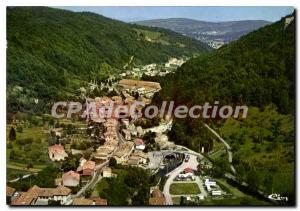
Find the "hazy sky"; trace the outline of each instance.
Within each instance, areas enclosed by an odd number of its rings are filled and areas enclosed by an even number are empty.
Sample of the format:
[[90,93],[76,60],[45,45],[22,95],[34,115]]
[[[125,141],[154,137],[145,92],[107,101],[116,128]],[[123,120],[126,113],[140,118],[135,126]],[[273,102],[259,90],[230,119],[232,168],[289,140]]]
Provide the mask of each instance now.
[[74,11],[88,11],[100,14],[111,18],[120,20],[125,21],[133,21],[153,19],[164,18],[188,18],[206,21],[213,21],[217,22],[220,21],[243,20],[260,20],[277,21],[282,17],[293,12],[294,8],[292,7],[171,7],[166,7],[57,7]]

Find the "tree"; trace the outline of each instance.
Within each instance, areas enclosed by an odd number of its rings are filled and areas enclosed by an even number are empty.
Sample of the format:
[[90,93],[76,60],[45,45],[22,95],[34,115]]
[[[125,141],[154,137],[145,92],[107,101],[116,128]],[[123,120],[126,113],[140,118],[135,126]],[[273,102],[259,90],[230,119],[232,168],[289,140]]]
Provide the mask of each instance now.
[[11,141],[16,140],[16,132],[14,128],[15,127],[11,127],[9,134],[9,140]]
[[117,163],[116,159],[112,157],[109,161],[109,166],[111,166],[112,167],[117,165]]
[[27,165],[27,169],[33,168],[34,167],[32,163],[30,163]]
[[180,206],[186,205],[185,204],[185,200],[183,196],[181,196],[180,199]]
[[17,125],[17,126],[16,130],[17,128],[17,132],[22,133],[23,131],[23,126],[21,125]]
[[247,173],[247,183],[248,183],[250,188],[253,190],[257,189],[259,184],[260,184],[260,182],[258,174],[257,175],[256,171],[252,170],[251,171]]
[[16,152],[13,150],[11,150],[9,158],[12,160],[15,160],[17,156]]

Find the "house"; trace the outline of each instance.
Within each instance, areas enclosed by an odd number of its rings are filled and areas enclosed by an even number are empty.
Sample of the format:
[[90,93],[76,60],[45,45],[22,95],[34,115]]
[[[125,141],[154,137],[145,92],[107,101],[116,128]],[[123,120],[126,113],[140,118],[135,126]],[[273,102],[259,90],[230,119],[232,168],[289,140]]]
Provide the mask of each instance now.
[[125,119],[121,119],[121,121],[122,125],[123,125],[127,128],[129,125],[130,124],[129,119],[123,118]]
[[8,186],[6,186],[6,203],[9,204],[10,204],[12,199],[13,199],[14,194],[16,193],[16,189]]
[[113,177],[112,176],[112,171],[110,167],[104,167],[102,170],[102,177],[107,178]]
[[154,92],[152,93],[159,91],[161,88],[160,84],[156,82],[147,81],[143,81],[127,79],[123,79],[119,81],[118,85],[124,89],[130,91],[128,92],[134,91],[138,91],[141,93],[145,93]]
[[56,145],[51,145],[53,146],[48,147],[48,151],[49,157],[52,161],[59,161],[64,160],[67,156],[68,158],[68,154],[65,151],[63,146],[59,144],[54,144]]
[[106,161],[109,160],[109,159],[112,155],[116,148],[115,146],[109,145],[104,145],[106,146],[101,146],[96,150],[98,151],[94,154],[94,158],[97,159]]
[[79,185],[80,179],[80,174],[72,170],[67,172],[62,175],[62,182],[63,186],[74,187]]
[[128,159],[126,164],[130,166],[138,166],[139,164],[139,159],[135,157],[129,157],[129,159]]
[[221,190],[215,190],[211,192],[212,196],[221,196],[222,194]]
[[70,189],[66,187],[48,188],[41,188],[35,185],[36,186],[31,187],[27,192],[23,192],[20,196],[20,197],[13,201],[11,205],[39,205],[44,204],[42,205],[47,205],[49,201],[56,201],[60,203],[62,205],[64,204],[70,199],[71,195],[71,191]]
[[185,168],[183,172],[178,175],[178,178],[186,178],[184,179],[189,178],[194,178],[194,170],[190,168]]
[[51,134],[52,134],[56,137],[61,137],[62,136],[63,128],[54,128],[51,130]]
[[95,167],[95,162],[93,161],[89,161],[85,162],[82,168],[82,175],[87,176],[92,176],[94,175]]
[[131,139],[131,134],[129,130],[125,129],[122,130],[122,135],[124,136],[125,140],[130,141]]
[[75,198],[72,203],[72,205],[80,206],[84,206],[93,205],[93,201],[89,199],[83,198]]
[[24,193],[21,193],[19,197],[14,200],[11,201],[11,205],[14,206],[21,206],[34,205],[34,204],[36,200],[36,198],[30,195],[26,192],[22,192]]
[[205,179],[205,183],[204,184],[206,187],[207,191],[211,192],[212,191],[212,187],[215,187],[216,186],[216,182],[208,179]]
[[128,161],[129,162],[133,162],[133,164],[136,159],[137,163],[138,164],[146,164],[148,160],[148,154],[141,151],[137,151],[137,152],[132,153]]
[[91,198],[89,199],[93,200],[93,205],[100,206],[106,206],[107,204],[107,200],[105,199],[103,199],[99,197],[98,198],[94,197],[96,198]]
[[138,150],[144,150],[145,149],[145,145],[143,140],[139,138],[136,138],[134,141],[135,149]]
[[123,101],[121,96],[114,96],[111,98],[114,103],[118,105],[120,105],[124,102]]
[[107,200],[105,199],[100,198],[100,197],[97,198],[95,197],[91,198],[75,198],[72,203],[72,205],[81,206],[93,206],[91,205],[100,206],[107,205]]
[[166,205],[166,201],[164,196],[162,192],[158,189],[160,188],[156,186],[150,188],[150,192],[149,205],[154,206]]
[[130,155],[133,150],[134,145],[133,142],[126,141],[128,142],[121,143],[118,148],[114,154],[114,158],[115,158],[118,164],[123,163],[125,163],[128,159]]

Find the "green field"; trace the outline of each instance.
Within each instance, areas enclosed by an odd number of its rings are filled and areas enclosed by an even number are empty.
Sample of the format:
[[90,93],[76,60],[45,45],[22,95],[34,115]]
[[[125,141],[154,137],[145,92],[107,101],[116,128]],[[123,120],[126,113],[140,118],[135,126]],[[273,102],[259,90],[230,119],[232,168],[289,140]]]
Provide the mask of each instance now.
[[[16,132],[16,140],[9,141],[7,137],[7,157],[8,167],[12,169],[24,170],[28,164],[32,164],[34,169],[40,169],[41,165],[42,167],[50,161],[48,157],[48,149],[47,151],[48,145],[47,135],[44,131],[44,128],[39,126],[34,126],[30,127],[24,127],[22,132]],[[12,125],[7,125],[7,136],[8,136],[11,126]],[[13,150],[14,155],[11,154]]]
[[195,194],[199,194],[201,193],[197,184],[195,183],[172,183],[170,187],[170,194],[175,195]]

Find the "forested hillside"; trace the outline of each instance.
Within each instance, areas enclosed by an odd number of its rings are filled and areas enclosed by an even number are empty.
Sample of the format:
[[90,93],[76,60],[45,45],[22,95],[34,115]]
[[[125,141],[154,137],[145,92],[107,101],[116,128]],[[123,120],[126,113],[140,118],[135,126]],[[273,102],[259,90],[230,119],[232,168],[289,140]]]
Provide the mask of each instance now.
[[[188,61],[174,74],[163,78],[155,78],[161,83],[162,89],[155,97],[156,103],[166,100],[175,100],[175,104],[202,105],[205,101],[213,104],[215,100],[219,100],[221,105],[247,105],[249,109],[246,119],[236,119],[232,118],[220,121],[210,120],[210,124],[231,146],[233,154],[233,163],[236,168],[238,180],[247,182],[252,190],[262,190],[265,194],[280,193],[289,197],[289,203],[294,204],[294,168],[295,156],[294,152],[295,136],[294,116],[295,90],[295,23],[293,14],[243,37],[238,40],[210,53]],[[170,135],[170,140],[198,151],[204,146],[206,153],[215,149],[215,145],[220,145],[214,136],[203,126],[204,119],[175,119]],[[227,160],[228,155],[224,154],[220,157],[213,158],[215,162],[214,177],[222,176],[226,172],[230,172]]]
[[295,46],[295,25],[293,20],[289,25],[285,24],[285,17],[281,21],[274,23],[249,34],[211,53],[188,61],[179,69],[178,73],[161,79],[162,89],[158,98],[165,99],[174,99],[179,103],[202,103],[206,101],[211,102],[218,100],[224,104],[236,104],[240,103],[255,106],[262,108],[267,104],[274,103],[282,113],[289,113],[293,111],[294,103]]
[[171,57],[191,56],[200,54],[210,49],[207,45],[165,29],[156,29],[128,24],[88,12],[76,13],[64,10],[44,7],[8,7],[7,12],[7,78],[9,103],[13,104],[11,94],[21,93],[16,97],[25,101],[32,97],[40,99],[40,101],[52,99],[58,100],[63,99],[79,87],[80,82],[95,79],[101,79],[116,71],[122,71],[122,67],[133,57],[134,64],[146,64],[166,61]]

